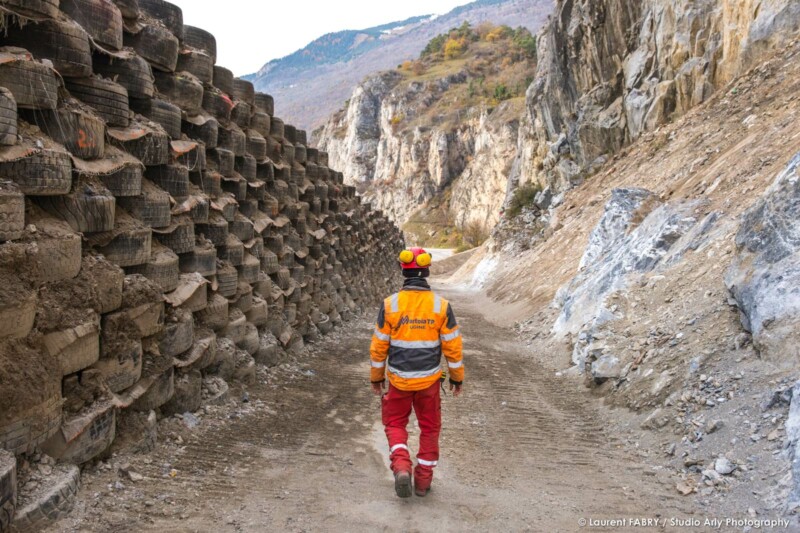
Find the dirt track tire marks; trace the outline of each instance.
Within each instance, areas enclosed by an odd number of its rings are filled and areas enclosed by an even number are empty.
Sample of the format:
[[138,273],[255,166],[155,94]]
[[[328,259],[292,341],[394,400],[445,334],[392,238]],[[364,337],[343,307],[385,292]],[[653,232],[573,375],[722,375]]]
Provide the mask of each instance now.
[[[503,330],[489,324],[476,311],[470,295],[442,292],[454,301],[465,336],[468,377],[465,396],[455,400],[447,394],[443,399],[444,421],[442,452],[431,495],[421,504],[426,506],[424,514],[412,513],[394,497],[377,402],[370,394],[365,366],[372,325],[369,318],[352,322],[346,335],[322,341],[311,358],[300,357],[300,371],[278,366],[273,371],[291,386],[248,387],[251,401],[263,401],[271,409],[258,409],[240,418],[227,419],[224,424],[204,424],[176,457],[171,450],[169,458],[185,485],[173,495],[178,505],[191,506],[195,492],[217,501],[214,513],[201,510],[184,525],[189,529],[219,524],[233,516],[243,528],[280,528],[303,512],[305,529],[394,530],[401,523],[406,530],[447,529],[457,523],[460,530],[521,529],[577,531],[579,517],[608,515],[609,510],[631,516],[655,512],[681,514],[681,502],[651,477],[643,475],[644,466],[620,449],[604,429],[603,414],[586,393],[558,381]],[[260,341],[258,360],[272,365],[278,357],[278,342],[267,333]],[[224,322],[228,317],[227,300],[215,294],[221,306],[216,314]],[[172,519],[156,517],[147,527],[166,527]],[[261,502],[280,497],[281,505],[265,508]],[[410,445],[415,448],[418,431],[412,423]],[[158,484],[142,489],[152,494],[162,490]],[[152,467],[156,478],[161,458],[155,459]],[[358,494],[359,505],[352,505],[352,494]],[[320,315],[320,326],[332,321]],[[277,334],[282,324],[275,320]]]

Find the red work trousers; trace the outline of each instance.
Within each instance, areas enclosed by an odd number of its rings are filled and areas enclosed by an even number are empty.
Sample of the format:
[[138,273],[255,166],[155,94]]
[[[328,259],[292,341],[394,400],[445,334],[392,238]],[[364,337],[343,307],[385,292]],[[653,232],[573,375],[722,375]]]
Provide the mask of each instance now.
[[396,388],[390,384],[387,393],[382,396],[382,419],[390,448],[391,467],[393,472],[412,471],[412,463],[407,445],[408,435],[406,427],[413,407],[418,421],[421,433],[417,458],[418,464],[414,471],[414,482],[417,489],[424,490],[430,487],[433,476],[433,468],[437,463],[439,455],[439,437],[441,429],[441,409],[440,384],[438,380],[428,388],[418,391],[404,391]]

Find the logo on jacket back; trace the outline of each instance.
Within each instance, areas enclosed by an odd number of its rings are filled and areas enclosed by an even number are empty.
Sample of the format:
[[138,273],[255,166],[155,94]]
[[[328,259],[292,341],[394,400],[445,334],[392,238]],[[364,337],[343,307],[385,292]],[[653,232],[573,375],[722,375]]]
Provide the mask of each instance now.
[[431,319],[412,319],[407,316],[404,316],[399,319],[398,327],[409,325],[411,326],[411,329],[423,329],[427,326],[435,326],[435,320]]

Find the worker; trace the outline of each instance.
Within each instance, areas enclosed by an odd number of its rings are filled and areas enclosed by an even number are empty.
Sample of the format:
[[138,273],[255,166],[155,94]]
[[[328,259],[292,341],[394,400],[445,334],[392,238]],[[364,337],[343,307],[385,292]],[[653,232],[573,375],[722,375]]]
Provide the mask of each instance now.
[[[413,489],[416,496],[425,497],[430,490],[434,469],[439,459],[439,437],[441,426],[440,380],[444,380],[441,361],[442,354],[446,359],[449,372],[449,387],[455,397],[461,395],[464,376],[461,333],[452,307],[448,301],[433,293],[426,279],[430,276],[431,255],[421,248],[411,248],[400,253],[399,260],[404,278],[403,290],[386,299],[379,311],[371,346],[371,383],[374,393],[382,397],[382,420],[389,443],[391,468],[394,474],[396,495],[403,498],[410,497],[412,490],[412,462],[408,447],[408,434],[406,428],[413,406],[421,431],[416,466],[413,470]],[[388,392],[386,388],[386,373],[389,379]]]

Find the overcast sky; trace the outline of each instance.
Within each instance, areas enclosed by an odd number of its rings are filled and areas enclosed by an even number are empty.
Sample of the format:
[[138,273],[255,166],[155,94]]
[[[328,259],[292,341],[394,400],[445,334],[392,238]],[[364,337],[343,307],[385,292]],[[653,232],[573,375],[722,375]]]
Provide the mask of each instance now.
[[348,29],[361,29],[424,14],[444,14],[457,6],[467,4],[471,0],[406,0],[396,1],[368,0],[314,0],[310,1],[236,0],[169,0],[183,8],[185,24],[200,27],[213,33],[217,40],[219,65],[229,68],[238,76],[255,72],[269,60],[287,55],[303,47],[313,40],[327,33]]

